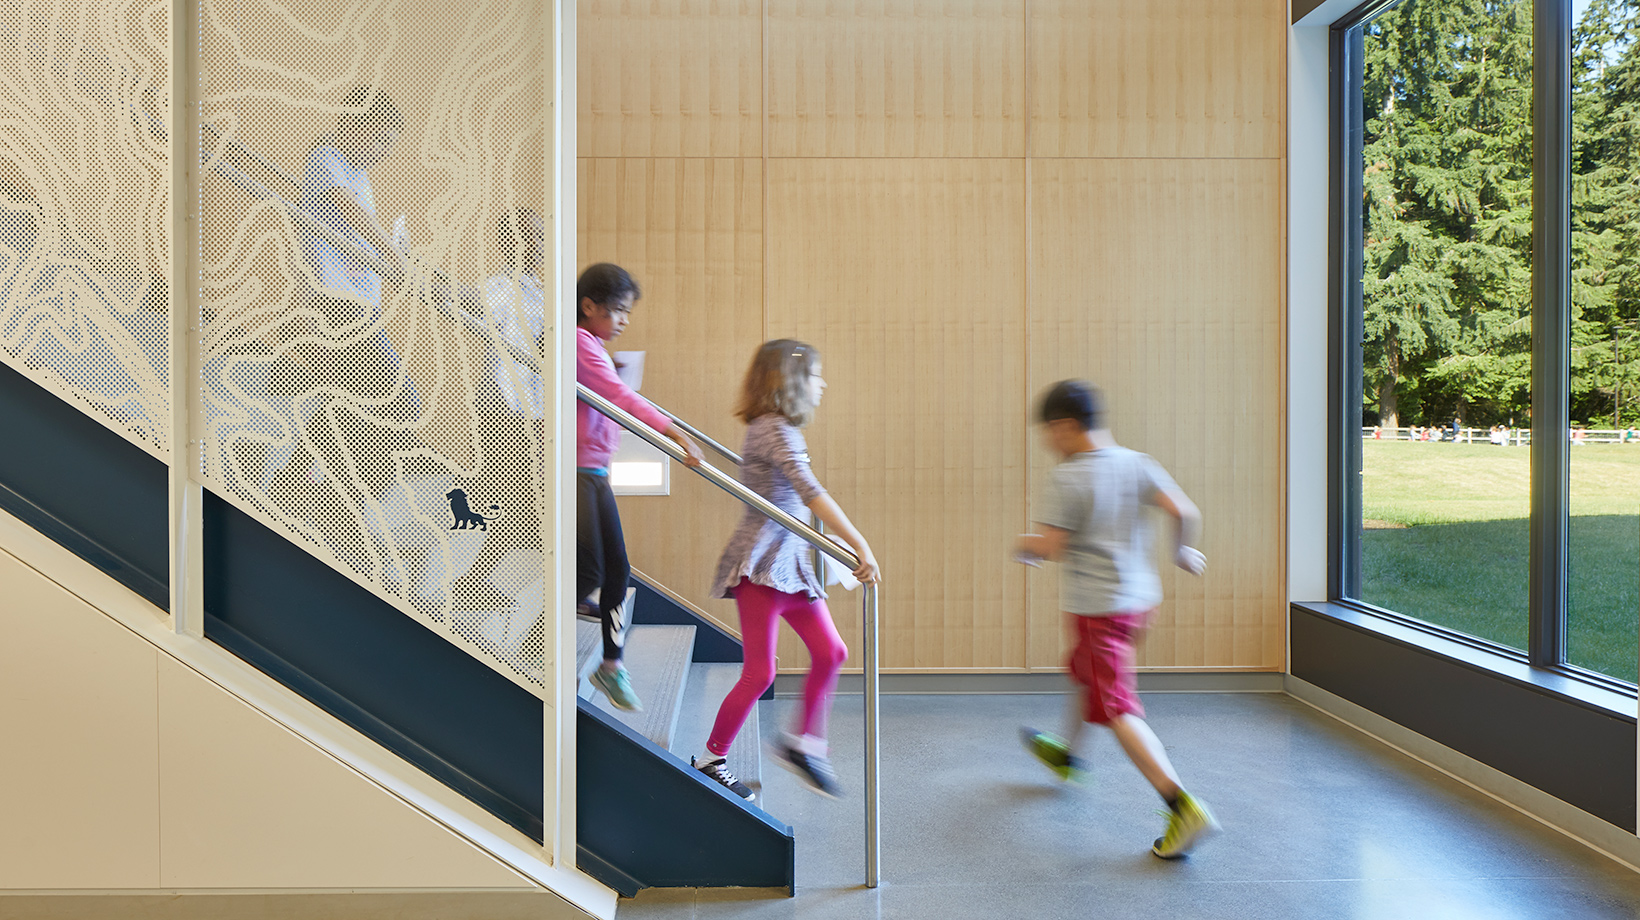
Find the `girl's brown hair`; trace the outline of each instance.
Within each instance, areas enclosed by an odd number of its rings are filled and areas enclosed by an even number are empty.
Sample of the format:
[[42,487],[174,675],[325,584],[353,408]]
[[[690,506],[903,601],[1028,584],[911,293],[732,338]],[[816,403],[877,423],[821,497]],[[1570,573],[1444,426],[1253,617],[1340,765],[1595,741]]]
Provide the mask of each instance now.
[[744,380],[741,398],[735,414],[743,421],[749,423],[760,416],[772,413],[779,414],[796,427],[806,426],[812,419],[816,407],[808,398],[808,380],[820,359],[818,351],[808,344],[789,339],[780,339],[764,343],[755,355]]

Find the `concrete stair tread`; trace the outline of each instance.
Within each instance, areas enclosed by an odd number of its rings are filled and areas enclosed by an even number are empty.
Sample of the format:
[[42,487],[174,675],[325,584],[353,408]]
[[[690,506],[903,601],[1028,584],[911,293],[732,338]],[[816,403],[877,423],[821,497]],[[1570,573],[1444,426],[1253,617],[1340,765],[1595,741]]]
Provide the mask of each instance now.
[[[673,750],[686,763],[703,752],[720,705],[739,678],[742,666],[738,663],[700,663],[693,664],[684,697],[683,716],[678,727],[677,743]],[[727,766],[739,779],[758,792],[756,804],[767,812],[769,805],[763,798],[761,775],[762,757],[758,707],[754,708],[730,750]]]
[[[617,709],[584,678],[580,685],[580,695],[660,746],[671,749],[687,687],[693,650],[695,626],[633,625],[628,632],[624,660],[636,692],[645,707],[642,712],[628,712]],[[581,657],[581,626],[590,626],[595,640],[580,673],[588,676],[601,661],[601,641],[597,625],[578,621],[578,661]]]

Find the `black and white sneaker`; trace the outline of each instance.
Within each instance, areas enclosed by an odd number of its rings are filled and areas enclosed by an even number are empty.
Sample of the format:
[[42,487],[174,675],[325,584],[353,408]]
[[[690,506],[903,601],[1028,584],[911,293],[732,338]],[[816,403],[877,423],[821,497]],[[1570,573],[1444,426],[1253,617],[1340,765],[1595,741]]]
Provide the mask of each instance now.
[[722,785],[734,794],[747,801],[755,801],[755,792],[736,777],[727,769],[726,760],[721,758],[702,763],[692,757],[691,766],[709,778]]
[[621,604],[611,612],[612,622],[612,640],[617,647],[623,648],[632,622],[636,590],[632,588],[628,588]]
[[823,756],[806,754],[784,743],[773,746],[771,753],[777,764],[798,776],[805,786],[815,793],[827,798],[838,799],[842,794],[834,769],[828,759]]

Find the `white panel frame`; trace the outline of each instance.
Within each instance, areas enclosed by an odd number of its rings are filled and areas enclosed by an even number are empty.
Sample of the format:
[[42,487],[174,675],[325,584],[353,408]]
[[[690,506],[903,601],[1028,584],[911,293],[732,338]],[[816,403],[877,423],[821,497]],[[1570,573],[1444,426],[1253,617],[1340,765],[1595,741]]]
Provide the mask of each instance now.
[[1330,30],[1332,22],[1355,7],[1361,0],[1329,0],[1290,28],[1288,56],[1288,312],[1287,563],[1289,603],[1328,600],[1328,327],[1330,151]]
[[204,637],[202,519],[203,490],[195,474],[198,454],[194,438],[198,377],[196,363],[198,267],[198,163],[196,114],[198,97],[197,62],[198,0],[173,0],[170,5],[171,77],[170,135],[172,232],[170,278],[170,393],[171,397],[169,486],[170,588],[171,623],[176,632],[197,638]]
[[554,259],[554,275],[545,326],[546,354],[554,363],[555,374],[542,374],[544,403],[557,408],[546,421],[544,482],[553,488],[551,507],[542,509],[545,583],[557,588],[542,595],[552,609],[543,612],[556,638],[546,688],[543,762],[544,800],[552,811],[544,829],[546,857],[559,865],[573,869],[576,855],[577,722],[576,649],[573,588],[575,565],[573,536],[566,525],[575,503],[574,450],[576,400],[574,337],[565,330],[564,305],[573,303],[578,261],[576,240],[577,58],[576,0],[551,0],[548,8],[550,35],[546,89],[550,126],[546,162],[555,179],[550,188],[548,228]]

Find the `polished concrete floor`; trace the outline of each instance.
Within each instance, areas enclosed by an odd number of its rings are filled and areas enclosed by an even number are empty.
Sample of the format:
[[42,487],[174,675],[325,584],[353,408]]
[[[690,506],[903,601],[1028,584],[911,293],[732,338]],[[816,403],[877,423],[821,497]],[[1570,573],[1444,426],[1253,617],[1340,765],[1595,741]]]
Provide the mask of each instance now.
[[[778,768],[765,771],[767,808],[796,829],[798,890],[792,899],[773,891],[651,890],[621,904],[619,920],[662,918],[889,918],[909,920],[1125,918],[1294,920],[1640,918],[1640,876],[1487,797],[1282,694],[1146,694],[1145,703],[1187,786],[1212,804],[1225,829],[1186,860],[1164,863],[1147,852],[1162,826],[1157,799],[1107,734],[1086,750],[1095,768],[1087,786],[1062,786],[1024,753],[1016,742],[1018,725],[1058,726],[1063,701],[1051,696],[891,696],[883,701],[883,884],[873,891],[864,887],[860,697],[840,697],[833,725],[834,759],[852,797],[832,802],[807,793]],[[773,737],[792,701],[763,706],[764,738]],[[702,841],[702,845],[732,847],[734,840]]]

